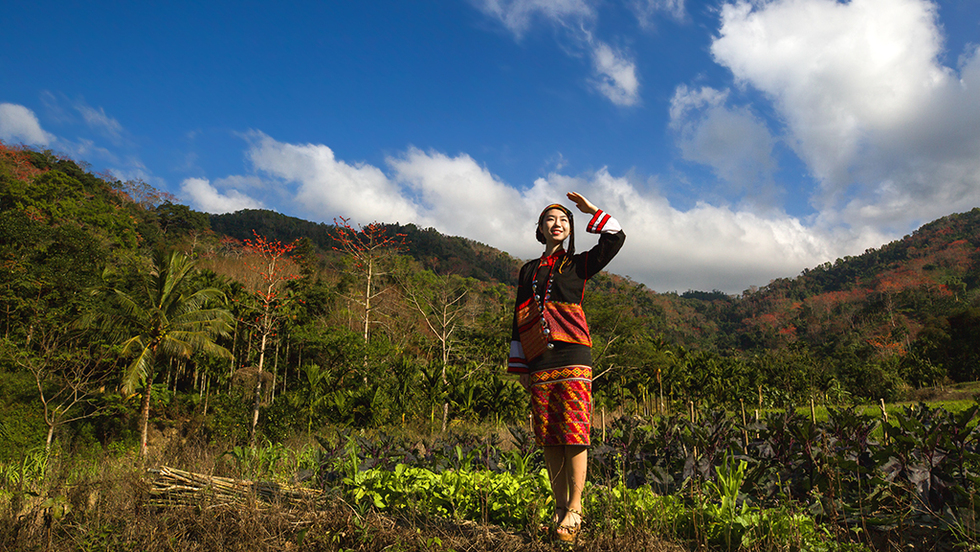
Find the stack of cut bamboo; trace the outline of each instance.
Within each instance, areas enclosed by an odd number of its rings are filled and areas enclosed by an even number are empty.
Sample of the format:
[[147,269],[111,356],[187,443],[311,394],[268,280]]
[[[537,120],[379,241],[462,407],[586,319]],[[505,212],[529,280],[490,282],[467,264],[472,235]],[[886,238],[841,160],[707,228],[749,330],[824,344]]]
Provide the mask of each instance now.
[[273,482],[256,482],[204,475],[166,467],[147,470],[153,475],[149,491],[151,505],[162,506],[189,505],[200,505],[205,498],[209,505],[218,505],[244,502],[257,498],[266,502],[294,505],[311,503],[322,497],[322,491],[294,486],[281,485]]

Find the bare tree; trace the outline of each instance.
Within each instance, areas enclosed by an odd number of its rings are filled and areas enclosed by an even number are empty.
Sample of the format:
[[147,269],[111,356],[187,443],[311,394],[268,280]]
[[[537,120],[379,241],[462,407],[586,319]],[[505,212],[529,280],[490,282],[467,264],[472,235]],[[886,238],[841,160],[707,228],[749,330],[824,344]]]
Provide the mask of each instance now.
[[[453,336],[466,309],[466,300],[469,290],[466,280],[458,276],[449,275],[445,276],[432,275],[433,281],[424,282],[417,278],[413,283],[403,283],[405,295],[424,320],[429,330],[440,344],[441,358],[441,374],[443,387],[447,385],[447,368],[449,364],[454,343]],[[448,423],[448,401],[443,401],[443,412],[442,430],[445,431]]]
[[18,365],[30,371],[34,377],[39,397],[43,407],[43,418],[48,428],[45,447],[49,452],[57,429],[65,424],[101,414],[105,409],[93,406],[95,399],[102,393],[109,374],[100,369],[104,354],[95,356],[84,350],[69,349],[56,341],[43,340],[44,348],[39,354],[21,350],[7,340],[2,345],[3,355],[9,357]]

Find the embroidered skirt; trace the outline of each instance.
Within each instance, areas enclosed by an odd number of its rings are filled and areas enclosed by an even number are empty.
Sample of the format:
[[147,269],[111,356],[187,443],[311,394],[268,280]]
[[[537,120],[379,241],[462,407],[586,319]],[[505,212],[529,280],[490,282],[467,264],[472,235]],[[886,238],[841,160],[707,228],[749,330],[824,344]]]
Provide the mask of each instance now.
[[584,365],[570,365],[539,370],[531,373],[531,402],[535,439],[538,446],[578,445],[588,446],[590,442],[592,400],[591,393],[591,367]]

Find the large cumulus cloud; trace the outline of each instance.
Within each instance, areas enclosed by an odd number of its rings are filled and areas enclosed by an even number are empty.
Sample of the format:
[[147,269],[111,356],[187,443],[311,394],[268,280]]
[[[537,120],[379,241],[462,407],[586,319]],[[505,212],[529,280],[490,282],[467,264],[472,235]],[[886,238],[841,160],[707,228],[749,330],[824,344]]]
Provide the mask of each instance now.
[[980,204],[980,66],[975,45],[962,54],[959,68],[944,67],[939,61],[944,42],[935,4],[921,0],[853,0],[843,3],[832,0],[781,0],[764,2],[726,4],[721,10],[721,27],[710,49],[716,61],[730,69],[738,83],[761,91],[771,102],[785,128],[785,139],[810,170],[820,186],[811,201],[828,223],[860,223],[901,230],[912,224]]
[[[329,147],[321,144],[288,144],[258,132],[251,134],[247,157],[251,160],[254,175],[229,177],[218,182],[225,193],[206,181],[187,180],[184,191],[200,199],[196,206],[207,210],[209,203],[225,211],[234,201],[260,201],[246,196],[238,189],[252,189],[251,193],[280,197],[309,219],[328,223],[340,215],[362,225],[374,221],[412,223],[483,242],[522,258],[533,258],[542,250],[533,237],[533,225],[542,206],[564,200],[566,191],[579,191],[621,220],[629,236],[627,248],[609,269],[629,276],[657,290],[718,289],[738,293],[754,283],[766,284],[774,275],[791,276],[803,268],[825,262],[866,243],[881,243],[883,236],[868,228],[857,230],[808,225],[797,218],[775,211],[763,216],[747,211],[701,203],[688,210],[677,209],[648,182],[638,182],[630,175],[613,175],[606,168],[575,175],[553,172],[522,188],[501,180],[470,156],[411,148],[387,158],[383,167],[337,159]],[[576,217],[579,250],[590,246],[596,239],[585,235],[586,215]]]

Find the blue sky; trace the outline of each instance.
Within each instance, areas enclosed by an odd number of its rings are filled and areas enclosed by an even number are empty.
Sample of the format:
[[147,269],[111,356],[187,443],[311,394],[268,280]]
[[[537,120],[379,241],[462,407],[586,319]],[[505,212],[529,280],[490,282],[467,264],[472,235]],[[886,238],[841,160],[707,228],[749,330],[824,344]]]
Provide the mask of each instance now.
[[[540,253],[532,225],[540,208],[575,189],[621,220],[629,239],[610,269],[661,291],[715,288],[734,293],[897,239],[934,218],[980,206],[980,4],[974,0],[777,0],[692,2],[684,0],[432,0],[341,2],[12,3],[0,21],[0,140],[60,151],[125,180],[141,178],[197,209],[217,213],[258,206],[314,221],[407,222],[478,240],[527,259]],[[579,249],[593,240],[580,235]]]

